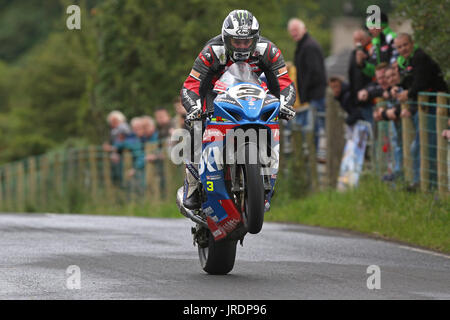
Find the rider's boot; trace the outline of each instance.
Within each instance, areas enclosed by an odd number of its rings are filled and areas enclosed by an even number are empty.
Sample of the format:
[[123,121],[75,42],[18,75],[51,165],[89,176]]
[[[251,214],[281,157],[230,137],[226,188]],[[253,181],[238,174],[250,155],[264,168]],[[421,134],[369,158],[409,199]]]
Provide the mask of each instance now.
[[184,185],[184,189],[183,206],[186,208],[191,210],[200,209],[201,205],[201,202],[199,188],[199,183],[198,181],[186,167],[186,176]]

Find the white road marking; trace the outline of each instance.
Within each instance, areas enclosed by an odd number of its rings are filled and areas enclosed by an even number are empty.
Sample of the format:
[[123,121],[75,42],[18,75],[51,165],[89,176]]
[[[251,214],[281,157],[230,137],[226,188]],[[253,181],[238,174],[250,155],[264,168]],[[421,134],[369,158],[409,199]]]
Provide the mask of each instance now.
[[428,254],[430,254],[436,256],[443,257],[449,259],[450,259],[450,256],[448,255],[435,252],[422,249],[415,248],[406,246],[399,246],[399,248],[406,249],[412,251]]

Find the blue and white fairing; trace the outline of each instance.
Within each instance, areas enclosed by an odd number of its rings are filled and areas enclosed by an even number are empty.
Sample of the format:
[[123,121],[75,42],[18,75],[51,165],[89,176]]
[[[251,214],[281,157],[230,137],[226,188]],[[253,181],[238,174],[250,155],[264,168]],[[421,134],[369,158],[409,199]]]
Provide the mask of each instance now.
[[[233,64],[222,76],[217,82],[214,89],[218,94],[214,101],[214,114],[207,121],[202,143],[202,155],[199,168],[200,177],[207,199],[202,205],[203,210],[208,216],[208,224],[216,239],[221,238],[220,231],[229,232],[219,223],[232,224],[240,214],[236,209],[226,188],[223,155],[226,140],[227,130],[234,130],[240,127],[265,128],[271,139],[272,156],[278,158],[279,142],[279,125],[277,120],[280,104],[278,99],[269,93],[248,64],[242,62]],[[278,164],[274,167],[266,168],[267,172],[263,174],[270,176],[270,184],[272,188],[267,199],[270,200],[278,169]]]

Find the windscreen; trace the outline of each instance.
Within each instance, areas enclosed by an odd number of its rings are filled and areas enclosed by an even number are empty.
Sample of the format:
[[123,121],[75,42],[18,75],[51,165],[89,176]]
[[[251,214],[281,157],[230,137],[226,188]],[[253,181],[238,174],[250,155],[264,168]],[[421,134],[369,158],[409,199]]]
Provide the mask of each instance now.
[[250,65],[245,62],[236,62],[230,66],[228,70],[222,75],[219,81],[223,83],[228,87],[234,86],[236,84],[244,82],[256,84],[260,86],[261,83],[257,76],[251,69]]

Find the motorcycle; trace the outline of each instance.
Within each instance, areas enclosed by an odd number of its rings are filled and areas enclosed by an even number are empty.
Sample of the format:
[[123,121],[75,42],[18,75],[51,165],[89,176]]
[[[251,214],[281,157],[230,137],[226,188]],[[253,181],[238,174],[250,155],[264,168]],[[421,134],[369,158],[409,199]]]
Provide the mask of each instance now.
[[237,242],[243,245],[243,240],[247,233],[256,234],[262,230],[265,212],[269,209],[278,170],[279,148],[279,132],[278,115],[281,101],[269,92],[266,85],[252,70],[252,66],[244,62],[238,62],[231,65],[215,84],[213,91],[217,94],[213,102],[213,110],[205,113],[205,127],[202,137],[202,151],[197,174],[192,165],[188,164],[188,169],[196,175],[201,185],[200,190],[202,202],[201,210],[189,210],[183,206],[183,186],[177,192],[177,204],[181,213],[197,224],[192,229],[194,245],[197,245],[200,263],[203,270],[210,274],[228,274],[233,268],[235,263]]

